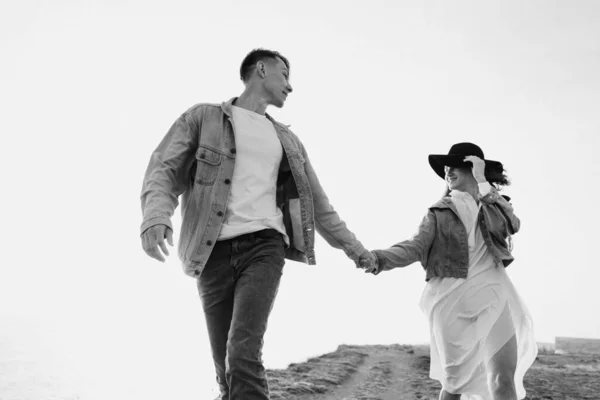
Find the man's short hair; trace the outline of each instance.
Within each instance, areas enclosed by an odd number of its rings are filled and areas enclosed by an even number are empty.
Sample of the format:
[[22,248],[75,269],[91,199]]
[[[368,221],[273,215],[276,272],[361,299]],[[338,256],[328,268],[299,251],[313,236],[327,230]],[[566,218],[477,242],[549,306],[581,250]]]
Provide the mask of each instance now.
[[277,58],[282,60],[289,71],[290,67],[289,62],[285,57],[278,52],[260,48],[259,49],[255,49],[248,53],[242,62],[240,69],[240,77],[243,82],[246,83],[250,77],[252,72],[255,67],[257,62],[267,59],[277,60]]

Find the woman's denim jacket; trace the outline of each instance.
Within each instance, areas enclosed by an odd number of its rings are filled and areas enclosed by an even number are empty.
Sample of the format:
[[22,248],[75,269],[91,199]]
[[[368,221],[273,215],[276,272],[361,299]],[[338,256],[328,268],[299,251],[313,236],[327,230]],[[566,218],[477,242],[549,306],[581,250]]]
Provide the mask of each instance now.
[[[178,254],[187,275],[194,277],[199,276],[210,255],[222,225],[236,159],[235,140],[231,109],[234,98],[221,104],[199,104],[192,107],[180,116],[151,156],[145,175],[141,196],[143,218],[141,232],[157,224],[163,224],[172,229],[171,217],[178,204],[178,196],[182,196],[182,223],[178,249]],[[277,180],[276,197],[277,205],[282,211],[286,232],[290,239],[290,246],[286,248],[286,258],[312,265],[316,264],[314,249],[315,229],[334,248],[342,249],[355,262],[366,250],[344,223],[331,205],[312,167],[305,149],[296,135],[284,125],[274,120],[267,114],[275,129],[284,151]]]
[[[444,277],[467,278],[469,260],[467,232],[450,197],[445,197],[430,207],[427,214],[423,219],[416,234],[410,239],[396,244],[388,249],[372,251],[377,256],[379,265],[375,275],[384,270],[408,266],[418,260],[426,270],[426,282],[435,277]],[[480,197],[482,204],[478,216],[478,222],[483,238],[497,265],[508,266],[514,259],[511,254],[507,241],[509,237],[520,229],[520,220],[513,214],[513,208],[506,198],[499,194],[493,187],[486,196]]]

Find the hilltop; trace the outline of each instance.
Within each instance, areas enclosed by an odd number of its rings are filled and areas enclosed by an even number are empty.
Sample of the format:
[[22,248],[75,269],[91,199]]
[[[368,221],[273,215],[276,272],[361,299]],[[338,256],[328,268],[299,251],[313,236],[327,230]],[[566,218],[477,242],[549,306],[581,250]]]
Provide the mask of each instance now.
[[[393,345],[386,346],[382,345],[360,346],[341,345],[336,351],[299,363],[291,364],[285,369],[267,371],[272,400],[437,400],[439,393],[440,385],[428,377],[429,367],[429,350],[427,346]],[[582,400],[600,400],[600,355],[580,354],[556,354],[550,350],[541,350],[534,364],[525,377],[525,385],[527,392],[527,400],[573,399]]]

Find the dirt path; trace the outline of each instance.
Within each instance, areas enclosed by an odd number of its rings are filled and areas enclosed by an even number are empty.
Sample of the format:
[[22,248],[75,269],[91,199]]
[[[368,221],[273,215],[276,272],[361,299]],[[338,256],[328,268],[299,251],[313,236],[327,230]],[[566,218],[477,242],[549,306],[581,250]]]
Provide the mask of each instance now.
[[361,346],[360,350],[368,355],[351,378],[326,393],[300,396],[296,400],[408,400],[417,399],[424,400],[437,398],[438,388],[432,386],[423,388],[423,378],[427,376],[429,367],[427,359],[428,349],[424,348],[409,346],[391,345],[393,346]]
[[[274,400],[438,400],[440,383],[429,378],[429,346],[390,345],[386,346],[355,346],[341,345],[336,351],[296,364],[291,364],[286,370],[269,370],[269,380],[273,390],[270,397]],[[525,377],[524,384],[528,394],[524,400],[600,400],[600,356],[592,354],[579,354],[561,355],[546,352],[539,354],[534,364]]]

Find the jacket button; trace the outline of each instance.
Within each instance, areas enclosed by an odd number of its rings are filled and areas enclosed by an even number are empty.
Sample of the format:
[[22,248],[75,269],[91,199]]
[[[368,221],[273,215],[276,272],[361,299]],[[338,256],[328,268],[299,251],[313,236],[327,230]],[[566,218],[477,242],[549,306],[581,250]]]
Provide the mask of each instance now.
[[222,211],[218,211],[217,214],[219,217],[223,216],[223,212]]
[[209,240],[205,243],[209,246],[213,245],[212,244],[212,241],[210,240]]
[[232,182],[231,181],[230,179],[225,179],[224,183],[228,185]]
[[237,149],[233,148],[230,150],[232,154],[236,154],[236,150]]
[[194,275],[198,276],[199,274],[200,276],[200,271],[199,270],[195,270],[194,273]]
[[205,157],[205,153],[201,153],[199,157],[202,159],[206,158]]

